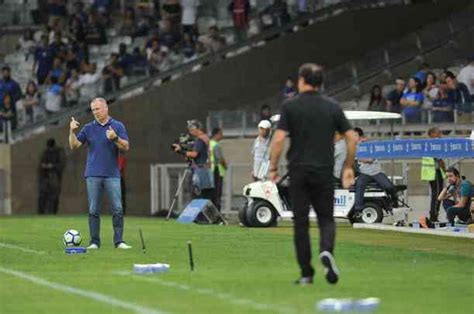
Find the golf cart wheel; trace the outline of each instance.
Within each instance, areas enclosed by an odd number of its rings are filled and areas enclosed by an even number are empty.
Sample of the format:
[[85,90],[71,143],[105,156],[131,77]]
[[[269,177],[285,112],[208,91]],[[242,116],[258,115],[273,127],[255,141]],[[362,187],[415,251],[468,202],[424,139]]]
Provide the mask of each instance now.
[[247,213],[246,217],[249,224],[253,227],[268,227],[276,225],[277,214],[275,210],[272,205],[265,201],[261,200],[257,200],[251,204],[251,206],[247,208]]
[[376,223],[381,223],[383,219],[383,211],[380,205],[376,203],[365,203],[361,213],[360,217],[357,218],[357,222],[369,224]]
[[250,225],[247,219],[248,203],[245,204],[245,205],[239,208],[238,215],[240,223],[245,227],[249,227]]

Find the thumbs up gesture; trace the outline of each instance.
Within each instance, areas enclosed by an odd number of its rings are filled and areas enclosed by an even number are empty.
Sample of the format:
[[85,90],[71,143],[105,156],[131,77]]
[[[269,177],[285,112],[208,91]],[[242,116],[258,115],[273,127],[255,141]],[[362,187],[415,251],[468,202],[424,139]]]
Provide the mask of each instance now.
[[80,124],[78,121],[76,121],[74,117],[71,117],[70,126],[70,131],[73,132],[77,129],[78,129],[78,128]]
[[106,137],[110,140],[114,140],[118,137],[116,133],[112,128],[110,125],[107,131],[106,129]]

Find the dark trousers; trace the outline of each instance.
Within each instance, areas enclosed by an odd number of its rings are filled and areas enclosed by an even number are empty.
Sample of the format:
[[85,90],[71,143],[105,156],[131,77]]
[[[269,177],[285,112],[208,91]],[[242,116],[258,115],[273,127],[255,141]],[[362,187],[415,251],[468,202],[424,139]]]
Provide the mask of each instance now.
[[320,234],[320,252],[324,251],[333,252],[335,239],[335,221],[333,216],[334,186],[332,180],[332,168],[324,171],[302,166],[291,167],[289,174],[291,181],[289,190],[294,216],[294,241],[298,263],[301,269],[301,275],[304,277],[310,277],[314,275],[314,269],[311,264],[312,253],[311,249],[309,229],[309,205],[311,204],[316,211]]
[[56,214],[58,210],[60,189],[60,181],[58,175],[54,173],[49,173],[40,176],[39,181],[39,187],[38,210],[38,214]]
[[436,172],[435,180],[431,181],[429,181],[431,192],[430,213],[430,220],[433,221],[438,221],[438,216],[441,203],[437,200],[438,196],[443,188],[443,180],[441,170],[437,169]]
[[222,193],[223,179],[222,175],[221,177],[218,170],[216,166],[216,169],[214,169],[214,185],[215,185],[213,201],[214,204],[219,211],[221,211],[221,203]]
[[393,184],[384,173],[378,173],[377,175],[371,176],[364,174],[360,174],[357,179],[356,183],[355,206],[355,211],[362,211],[364,204],[364,196],[365,190],[368,184],[373,180],[383,189],[389,194],[393,202],[397,203],[398,196],[394,185]]
[[452,200],[444,200],[443,202],[443,206],[446,211],[447,217],[447,219],[452,227],[454,224],[454,220],[456,216],[461,220],[465,222],[468,222],[471,217],[470,208],[467,208],[455,207],[455,202]]
[[200,194],[193,193],[193,198],[207,199],[212,201],[214,197],[215,192],[215,189],[204,189],[200,191]]

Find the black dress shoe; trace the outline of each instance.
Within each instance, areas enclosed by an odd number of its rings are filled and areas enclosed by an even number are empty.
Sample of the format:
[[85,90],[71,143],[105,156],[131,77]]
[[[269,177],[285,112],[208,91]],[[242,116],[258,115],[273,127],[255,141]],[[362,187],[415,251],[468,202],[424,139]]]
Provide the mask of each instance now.
[[298,279],[294,282],[294,284],[299,285],[308,285],[313,284],[313,277],[302,277]]

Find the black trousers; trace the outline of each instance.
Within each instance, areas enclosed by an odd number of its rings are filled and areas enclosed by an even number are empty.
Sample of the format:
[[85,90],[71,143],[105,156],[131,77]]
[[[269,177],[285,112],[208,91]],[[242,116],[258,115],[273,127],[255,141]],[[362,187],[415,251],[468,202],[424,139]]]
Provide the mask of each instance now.
[[38,209],[38,214],[56,214],[58,210],[60,189],[60,181],[58,175],[54,173],[50,173],[39,176],[39,186]]
[[214,168],[214,183],[215,187],[214,192],[213,202],[216,207],[220,212],[221,210],[221,205],[222,191],[223,181],[223,177],[221,177],[217,168],[217,166],[215,170]]
[[215,192],[214,193],[215,189],[204,189],[200,191],[200,194],[193,193],[193,199],[199,198],[203,199],[207,199],[213,201],[214,196]]
[[448,199],[443,201],[443,206],[446,211],[446,214],[449,225],[454,226],[454,221],[456,216],[461,220],[465,222],[469,221],[471,217],[470,208],[469,206],[465,207],[466,208],[455,207],[455,202],[452,200]]
[[398,207],[398,198],[395,186],[393,184],[384,173],[378,173],[377,175],[371,176],[364,174],[360,174],[357,179],[355,187],[356,187],[355,202],[355,211],[361,211],[364,207],[364,196],[365,190],[367,186],[372,180],[376,182],[379,186],[387,192],[390,196],[394,207]]
[[430,213],[429,211],[431,221],[438,221],[438,217],[441,203],[437,200],[438,196],[443,188],[443,180],[441,171],[439,169],[437,170],[436,171],[435,180],[431,181],[429,181],[431,192]]
[[289,190],[294,216],[294,241],[298,263],[301,269],[301,273],[302,277],[310,277],[314,275],[314,269],[311,264],[312,255],[309,228],[309,205],[311,204],[315,210],[319,227],[320,237],[320,252],[327,251],[332,253],[334,249],[335,235],[336,228],[333,214],[334,192],[334,185],[332,179],[332,169],[320,170],[303,166],[295,166],[290,169],[289,175],[291,182]]

